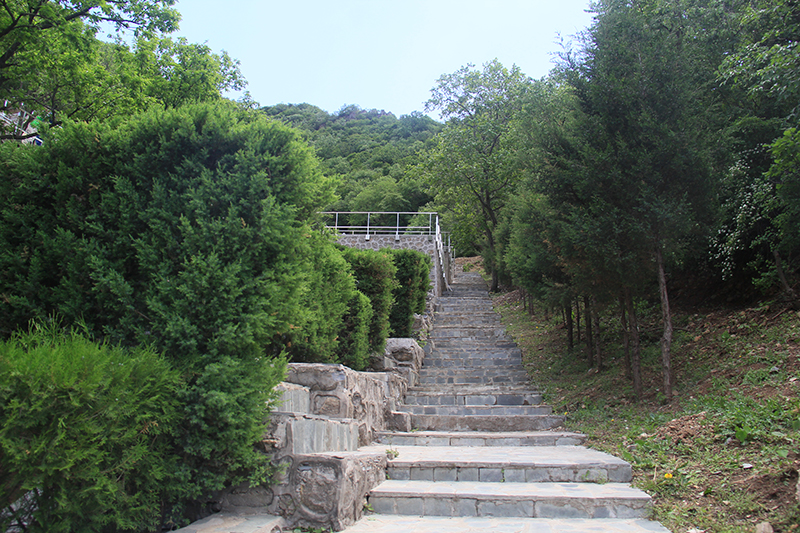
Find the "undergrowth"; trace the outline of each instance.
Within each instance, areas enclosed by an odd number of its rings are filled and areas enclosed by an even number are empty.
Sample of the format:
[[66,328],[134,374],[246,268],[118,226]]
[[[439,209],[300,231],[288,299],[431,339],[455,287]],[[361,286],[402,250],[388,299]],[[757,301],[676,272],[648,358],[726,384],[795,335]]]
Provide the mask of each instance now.
[[604,316],[600,334],[606,368],[600,371],[589,367],[580,344],[569,351],[561,319],[540,308],[530,313],[513,292],[495,296],[495,308],[499,311],[508,330],[522,350],[531,378],[545,391],[545,400],[559,413],[567,415],[567,428],[588,435],[587,445],[613,454],[631,463],[634,474],[633,485],[647,491],[654,499],[653,518],[675,533],[754,531],[758,523],[769,522],[776,532],[800,531],[798,471],[800,464],[800,316],[788,310],[759,306],[754,308],[675,313],[676,334],[673,349],[676,397],[667,404],[661,390],[658,309],[643,309],[643,350],[644,398],[637,399],[625,374],[623,350],[611,310]]

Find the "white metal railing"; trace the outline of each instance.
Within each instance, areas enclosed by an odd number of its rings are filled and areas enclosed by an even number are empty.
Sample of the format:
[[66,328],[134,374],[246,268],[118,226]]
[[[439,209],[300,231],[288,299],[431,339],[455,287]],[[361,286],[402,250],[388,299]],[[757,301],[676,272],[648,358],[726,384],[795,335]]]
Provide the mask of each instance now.
[[[325,223],[327,228],[338,234],[351,235],[364,235],[366,241],[370,240],[370,235],[395,235],[395,241],[400,241],[402,235],[428,235],[435,243],[436,250],[435,257],[438,261],[444,287],[451,290],[448,280],[447,272],[450,261],[445,262],[445,253],[450,254],[450,235],[441,231],[438,212],[340,212],[330,211],[320,213],[326,219]],[[427,225],[415,225],[409,224],[416,218],[418,222],[420,216],[427,217]],[[446,235],[447,247],[443,244]]]
[[[326,219],[326,227],[338,233],[361,235],[390,235],[394,234],[398,239],[400,235],[435,235],[435,229],[438,224],[438,213],[434,212],[320,212]],[[406,222],[420,215],[427,216],[428,220],[427,225],[412,225]]]

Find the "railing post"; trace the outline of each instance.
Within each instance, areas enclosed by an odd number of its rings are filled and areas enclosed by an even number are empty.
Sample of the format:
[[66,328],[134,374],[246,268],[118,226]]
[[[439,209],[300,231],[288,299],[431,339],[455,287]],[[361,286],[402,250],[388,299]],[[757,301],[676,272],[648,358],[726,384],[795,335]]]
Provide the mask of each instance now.
[[395,241],[400,241],[399,230],[400,214],[398,211],[396,219],[396,230]]
[[365,240],[368,241],[370,240],[370,236],[369,232],[370,228],[370,219],[371,213],[367,212],[368,217],[367,222],[366,235]]

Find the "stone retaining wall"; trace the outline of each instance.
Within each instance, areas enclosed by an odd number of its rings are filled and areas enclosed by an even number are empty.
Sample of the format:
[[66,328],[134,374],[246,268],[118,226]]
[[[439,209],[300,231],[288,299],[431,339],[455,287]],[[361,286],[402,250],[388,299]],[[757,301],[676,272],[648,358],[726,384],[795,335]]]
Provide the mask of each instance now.
[[410,415],[394,411],[410,385],[416,384],[424,353],[414,339],[388,339],[383,364],[384,372],[357,372],[342,365],[289,363],[286,381],[277,387],[282,393],[281,404],[272,412],[264,444],[270,450],[272,461],[282,472],[273,485],[250,487],[246,484],[230,489],[220,496],[220,507],[225,512],[243,514],[269,513],[283,517],[288,527],[303,527],[341,530],[361,519],[367,494],[385,479],[387,454],[360,452],[357,447],[372,444],[378,431],[393,430],[410,431]]

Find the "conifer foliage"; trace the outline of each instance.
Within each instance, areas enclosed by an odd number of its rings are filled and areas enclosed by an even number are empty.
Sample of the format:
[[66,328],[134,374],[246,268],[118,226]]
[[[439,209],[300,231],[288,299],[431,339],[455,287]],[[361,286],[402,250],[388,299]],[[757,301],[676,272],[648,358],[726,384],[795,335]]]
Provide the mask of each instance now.
[[169,111],[155,111],[114,123],[70,124],[46,137],[44,147],[27,147],[9,143],[1,146],[5,178],[0,186],[5,201],[0,218],[0,284],[3,293],[2,334],[8,336],[32,319],[43,321],[56,314],[66,325],[83,322],[90,337],[124,347],[147,346],[165,354],[184,374],[185,384],[179,395],[182,404],[173,444],[180,459],[165,497],[174,503],[196,501],[232,483],[265,481],[270,465],[253,446],[261,437],[273,386],[284,377],[283,355],[291,332],[339,329],[348,301],[322,325],[317,322],[326,310],[310,313],[302,304],[314,279],[314,261],[322,244],[310,237],[309,216],[328,201],[330,188],[316,167],[316,160],[292,129],[231,104],[202,104]]

